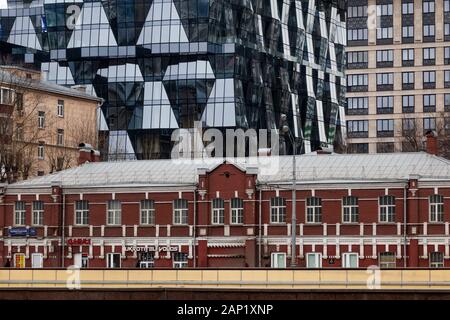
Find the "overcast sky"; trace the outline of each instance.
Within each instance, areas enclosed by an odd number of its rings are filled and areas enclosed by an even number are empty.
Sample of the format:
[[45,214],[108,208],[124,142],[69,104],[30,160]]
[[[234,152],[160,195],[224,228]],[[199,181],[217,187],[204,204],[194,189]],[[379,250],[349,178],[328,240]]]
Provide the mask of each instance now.
[[2,8],[6,7],[6,1],[8,0],[0,0],[0,8]]

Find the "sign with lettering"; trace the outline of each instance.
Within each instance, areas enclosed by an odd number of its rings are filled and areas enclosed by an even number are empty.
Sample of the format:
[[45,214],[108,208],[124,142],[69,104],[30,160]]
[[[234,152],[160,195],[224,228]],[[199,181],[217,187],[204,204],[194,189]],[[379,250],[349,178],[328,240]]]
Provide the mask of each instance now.
[[141,246],[127,246],[125,251],[132,252],[177,252],[179,251],[178,246],[147,246],[149,247]]
[[91,243],[91,239],[85,238],[71,238],[67,240],[67,244],[70,245],[90,245]]
[[15,227],[10,229],[9,230],[9,235],[12,236],[19,236],[23,237],[28,236],[36,236],[36,229],[34,228],[19,227]]

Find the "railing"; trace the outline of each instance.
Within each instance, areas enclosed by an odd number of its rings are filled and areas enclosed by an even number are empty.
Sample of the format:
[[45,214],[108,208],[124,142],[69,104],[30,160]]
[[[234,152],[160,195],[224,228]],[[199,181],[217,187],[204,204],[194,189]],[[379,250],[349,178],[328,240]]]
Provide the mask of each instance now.
[[298,290],[331,289],[387,290],[450,290],[450,269],[432,270],[401,269],[393,270],[280,270],[231,269],[219,270],[191,269],[169,270],[154,269],[136,270],[126,270],[96,269],[92,270],[32,269],[0,269],[0,289],[11,288],[62,288],[73,289],[96,288],[133,288],[137,289],[156,288],[205,288],[224,289],[228,288],[239,289],[294,289]]

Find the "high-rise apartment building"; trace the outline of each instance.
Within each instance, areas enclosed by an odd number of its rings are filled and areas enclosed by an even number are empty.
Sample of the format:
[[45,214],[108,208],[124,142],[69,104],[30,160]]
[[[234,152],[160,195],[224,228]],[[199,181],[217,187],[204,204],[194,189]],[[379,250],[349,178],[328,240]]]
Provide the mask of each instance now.
[[450,0],[349,0],[347,14],[347,108],[348,152],[367,153],[406,151],[415,151],[422,148],[424,133],[433,129],[440,135],[447,135],[450,128],[450,119],[447,113],[450,109]]
[[203,128],[275,129],[280,127],[280,114],[286,114],[294,135],[303,141],[303,151],[307,152],[341,143],[345,134],[345,104],[344,57],[346,1],[340,0],[245,0],[241,1],[175,0],[152,0],[65,1],[47,0],[21,1],[8,1],[9,9],[0,11],[0,49],[14,56],[22,55],[24,62],[39,65],[47,80],[62,85],[82,84],[104,100],[99,125],[104,143],[102,153],[108,155],[110,159],[143,159],[168,157],[172,148],[171,133],[178,128],[193,128],[196,121],[202,122]]

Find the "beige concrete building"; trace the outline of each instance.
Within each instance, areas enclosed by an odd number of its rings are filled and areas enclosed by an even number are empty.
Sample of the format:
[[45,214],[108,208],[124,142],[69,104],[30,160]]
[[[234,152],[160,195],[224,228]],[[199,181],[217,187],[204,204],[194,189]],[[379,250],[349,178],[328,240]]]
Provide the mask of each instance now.
[[424,131],[435,130],[440,135],[447,135],[450,124],[447,112],[450,108],[450,0],[349,0],[347,26],[348,31],[347,64],[347,110],[348,152],[366,153],[405,151],[414,151],[422,147]]
[[31,176],[42,175],[74,166],[78,164],[78,144],[87,143],[93,146],[97,146],[97,109],[102,103],[102,99],[86,94],[82,87],[75,89],[60,86],[40,80],[41,76],[39,72],[21,68],[1,66],[0,72],[0,182],[25,179]]

